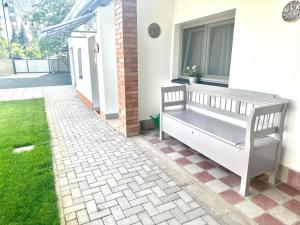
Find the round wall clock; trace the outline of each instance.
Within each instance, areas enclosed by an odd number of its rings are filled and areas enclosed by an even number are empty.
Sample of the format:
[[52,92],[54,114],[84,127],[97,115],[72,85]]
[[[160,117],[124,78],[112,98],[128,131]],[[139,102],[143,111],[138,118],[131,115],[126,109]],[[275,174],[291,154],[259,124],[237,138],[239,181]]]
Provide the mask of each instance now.
[[158,38],[160,36],[161,30],[160,26],[156,23],[153,23],[149,25],[148,29],[148,33],[150,37],[154,38]]
[[291,1],[285,6],[282,12],[282,16],[283,20],[289,22],[293,22],[299,19],[300,17],[300,1]]

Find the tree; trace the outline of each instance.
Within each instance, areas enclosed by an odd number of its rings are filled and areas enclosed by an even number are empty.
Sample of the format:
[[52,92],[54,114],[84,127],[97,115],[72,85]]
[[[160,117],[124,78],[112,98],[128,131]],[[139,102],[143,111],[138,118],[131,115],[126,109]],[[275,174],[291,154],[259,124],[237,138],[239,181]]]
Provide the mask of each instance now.
[[11,54],[12,58],[24,58],[25,56],[24,50],[19,43],[14,42],[14,43],[11,44]]
[[18,36],[14,28],[13,27],[11,39],[10,41],[11,43],[16,42],[18,42]]
[[[57,0],[53,1],[47,0],[41,0],[38,7],[35,7],[32,12],[28,13],[31,30],[34,37],[42,27],[46,27],[50,26],[55,25],[63,21],[66,16],[74,3],[74,0]],[[59,36],[54,36],[42,38],[40,40],[40,48],[44,56],[48,56],[55,55],[62,47],[66,45],[67,35],[63,35]]]
[[38,39],[34,38],[36,39],[33,39],[31,46],[27,47],[26,52],[26,57],[31,59],[35,59],[42,58],[41,50],[40,49]]
[[2,37],[0,37],[0,58],[8,58],[9,56],[9,50],[8,41]]
[[19,32],[18,39],[18,43],[23,47],[26,49],[26,45],[28,44],[28,39],[26,35],[25,29],[23,23],[21,26],[20,34]]

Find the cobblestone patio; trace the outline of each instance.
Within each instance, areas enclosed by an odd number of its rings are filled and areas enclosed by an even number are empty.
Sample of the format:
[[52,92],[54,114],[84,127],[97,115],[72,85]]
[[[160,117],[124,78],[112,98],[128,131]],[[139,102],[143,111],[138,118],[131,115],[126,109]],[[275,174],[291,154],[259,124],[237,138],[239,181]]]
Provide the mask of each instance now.
[[60,198],[62,218],[62,223],[69,224],[118,224],[122,225],[131,224],[191,224],[200,225],[204,224],[213,225],[220,224],[183,189],[174,178],[170,176],[156,163],[136,147],[132,141],[124,137],[100,118],[93,112],[87,109],[71,91],[66,89],[66,93],[58,95],[46,95],[46,110],[52,137],[55,171],[57,178],[57,187]]
[[144,138],[155,147],[159,151],[172,161],[176,162],[177,165],[183,168],[186,172],[190,174],[200,183],[205,185],[211,190],[217,194],[228,203],[259,225],[300,225],[300,191],[284,183],[280,184],[275,188],[267,183],[264,175],[251,181],[250,196],[244,197],[238,193],[240,185],[240,177],[227,170],[215,162],[211,160],[178,141],[170,137],[163,140],[164,141],[159,140],[159,135],[158,131],[144,133]]

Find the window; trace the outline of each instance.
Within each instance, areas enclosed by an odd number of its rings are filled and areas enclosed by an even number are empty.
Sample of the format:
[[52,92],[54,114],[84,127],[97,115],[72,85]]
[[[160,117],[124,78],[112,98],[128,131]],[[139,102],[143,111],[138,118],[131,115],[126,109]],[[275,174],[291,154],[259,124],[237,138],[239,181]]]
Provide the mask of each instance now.
[[82,61],[81,48],[79,48],[77,49],[78,61],[78,67],[79,79],[83,79],[82,66]]
[[196,25],[193,22],[193,26],[189,26],[182,28],[181,50],[180,63],[180,71],[184,76],[186,73],[186,67],[196,65],[202,75],[201,80],[209,82],[222,83],[228,83],[230,68],[231,57],[234,26],[234,19],[229,19],[229,20],[214,22],[207,24]]

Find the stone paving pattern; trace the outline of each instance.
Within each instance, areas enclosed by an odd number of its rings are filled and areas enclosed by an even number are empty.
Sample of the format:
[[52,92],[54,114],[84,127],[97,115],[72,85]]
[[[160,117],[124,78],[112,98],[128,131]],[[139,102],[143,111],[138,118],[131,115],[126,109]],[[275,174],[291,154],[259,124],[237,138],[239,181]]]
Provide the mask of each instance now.
[[238,194],[240,183],[240,177],[227,170],[215,162],[211,160],[178,141],[170,137],[162,141],[159,138],[158,130],[154,132],[147,132],[144,136],[144,138],[156,147],[158,151],[166,155],[169,159],[174,161],[189,173],[194,176],[195,180],[206,185],[213,191],[218,194],[228,203],[250,218],[259,225],[300,225],[300,191],[283,183],[274,188],[266,183],[264,179],[257,178],[251,182],[250,192],[251,192],[250,196],[244,197]]
[[169,224],[204,225],[218,225],[219,223],[187,193],[178,185],[176,181],[161,169],[158,165],[142,152],[128,139],[123,136],[81,103],[77,97],[70,93],[62,95],[47,95],[45,99],[48,120],[51,132],[55,167],[56,178],[62,203],[63,219],[67,225],[87,224],[91,225],[112,224],[158,224],[165,225]]

